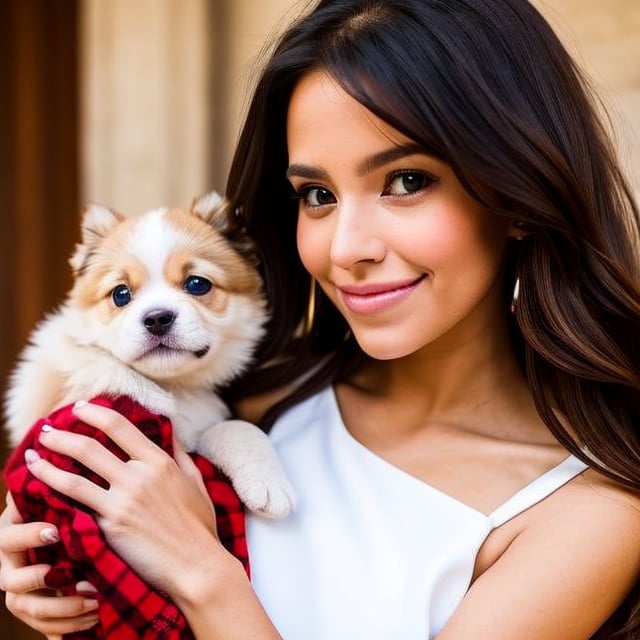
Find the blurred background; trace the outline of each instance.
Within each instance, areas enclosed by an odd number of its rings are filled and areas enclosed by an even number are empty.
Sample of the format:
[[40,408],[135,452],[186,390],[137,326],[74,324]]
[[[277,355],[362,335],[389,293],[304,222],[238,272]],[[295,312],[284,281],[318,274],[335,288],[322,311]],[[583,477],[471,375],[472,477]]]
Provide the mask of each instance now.
[[[248,93],[260,64],[261,53],[288,22],[313,2],[301,0],[1,0],[0,13],[0,209],[3,228],[0,234],[0,380],[3,389],[9,369],[35,323],[61,301],[71,282],[67,261],[79,234],[78,225],[81,209],[87,201],[100,202],[128,214],[159,206],[187,206],[194,196],[214,188],[222,190]],[[620,157],[635,188],[640,191],[640,0],[534,0],[593,80],[612,117]],[[25,640],[41,636],[28,632],[0,606],[0,639]],[[0,443],[0,458],[7,453]]]

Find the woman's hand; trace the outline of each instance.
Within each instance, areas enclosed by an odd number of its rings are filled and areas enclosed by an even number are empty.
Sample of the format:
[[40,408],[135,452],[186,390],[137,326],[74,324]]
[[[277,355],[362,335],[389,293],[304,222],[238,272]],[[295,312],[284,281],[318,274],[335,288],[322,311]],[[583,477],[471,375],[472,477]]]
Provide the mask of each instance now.
[[93,438],[44,426],[39,441],[47,448],[75,459],[107,481],[108,489],[103,488],[83,477],[60,469],[29,451],[26,456],[30,471],[47,485],[92,509],[109,543],[145,580],[168,593],[177,601],[207,571],[211,580],[217,558],[230,556],[216,538],[215,514],[199,473],[189,456],[176,444],[174,459],[152,442],[124,417],[113,410],[93,404],[77,403],[74,413],[85,422],[102,431],[131,458],[124,462]]
[[27,566],[26,561],[26,553],[28,549],[58,542],[58,534],[55,527],[44,522],[23,523],[10,495],[7,495],[7,507],[0,516],[0,588],[6,592],[6,605],[8,610],[24,623],[53,640],[65,634],[88,629],[94,626],[98,621],[97,611],[98,603],[92,595],[93,587],[87,583],[80,583],[75,587],[78,595],[59,597],[51,590],[45,587],[44,577],[51,568],[47,565],[37,565]]

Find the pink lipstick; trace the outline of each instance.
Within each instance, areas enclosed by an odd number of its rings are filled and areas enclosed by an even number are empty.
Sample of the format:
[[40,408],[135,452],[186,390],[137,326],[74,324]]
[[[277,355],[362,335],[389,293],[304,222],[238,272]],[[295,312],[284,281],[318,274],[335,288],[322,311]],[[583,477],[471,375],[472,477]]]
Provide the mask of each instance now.
[[352,286],[338,287],[339,293],[346,307],[353,312],[363,314],[371,314],[385,310],[397,304],[407,298],[427,276],[423,275],[418,278],[408,281],[374,284],[359,286]]

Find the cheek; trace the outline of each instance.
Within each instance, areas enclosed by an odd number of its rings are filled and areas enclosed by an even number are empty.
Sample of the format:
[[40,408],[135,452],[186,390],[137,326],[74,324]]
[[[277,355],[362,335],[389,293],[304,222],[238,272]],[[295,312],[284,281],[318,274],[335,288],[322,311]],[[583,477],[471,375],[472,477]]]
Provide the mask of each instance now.
[[449,214],[437,215],[435,211],[431,210],[428,216],[403,224],[399,222],[389,226],[386,241],[388,250],[392,253],[397,253],[403,260],[428,270],[438,270],[447,264],[453,259],[459,259],[463,251],[468,251],[467,243],[469,230],[465,228],[463,221],[454,222]]
[[405,250],[419,262],[424,261],[434,266],[453,263],[461,266],[468,262],[472,264],[489,263],[500,263],[506,239],[502,223],[483,212],[479,214],[465,211],[460,215],[452,215],[451,210],[444,209],[438,216],[433,210],[428,219],[428,224],[415,228],[409,233],[403,234]]
[[314,277],[321,278],[328,265],[330,252],[331,238],[326,225],[321,224],[320,221],[311,221],[300,216],[298,220],[297,231],[297,247],[300,258],[304,266]]
[[117,307],[111,302],[111,298],[102,299],[99,304],[95,306],[95,317],[101,325],[109,325],[119,321],[120,317],[123,313],[123,309]]

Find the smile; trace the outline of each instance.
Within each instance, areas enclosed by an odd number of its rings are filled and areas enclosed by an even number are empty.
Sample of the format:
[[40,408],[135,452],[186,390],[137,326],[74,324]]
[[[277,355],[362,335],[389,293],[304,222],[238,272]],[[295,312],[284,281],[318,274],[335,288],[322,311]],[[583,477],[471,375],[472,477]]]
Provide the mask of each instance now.
[[399,303],[411,295],[411,294],[427,276],[424,274],[415,280],[392,283],[376,284],[357,287],[338,287],[339,294],[346,307],[353,312],[363,314],[376,313],[387,309]]

